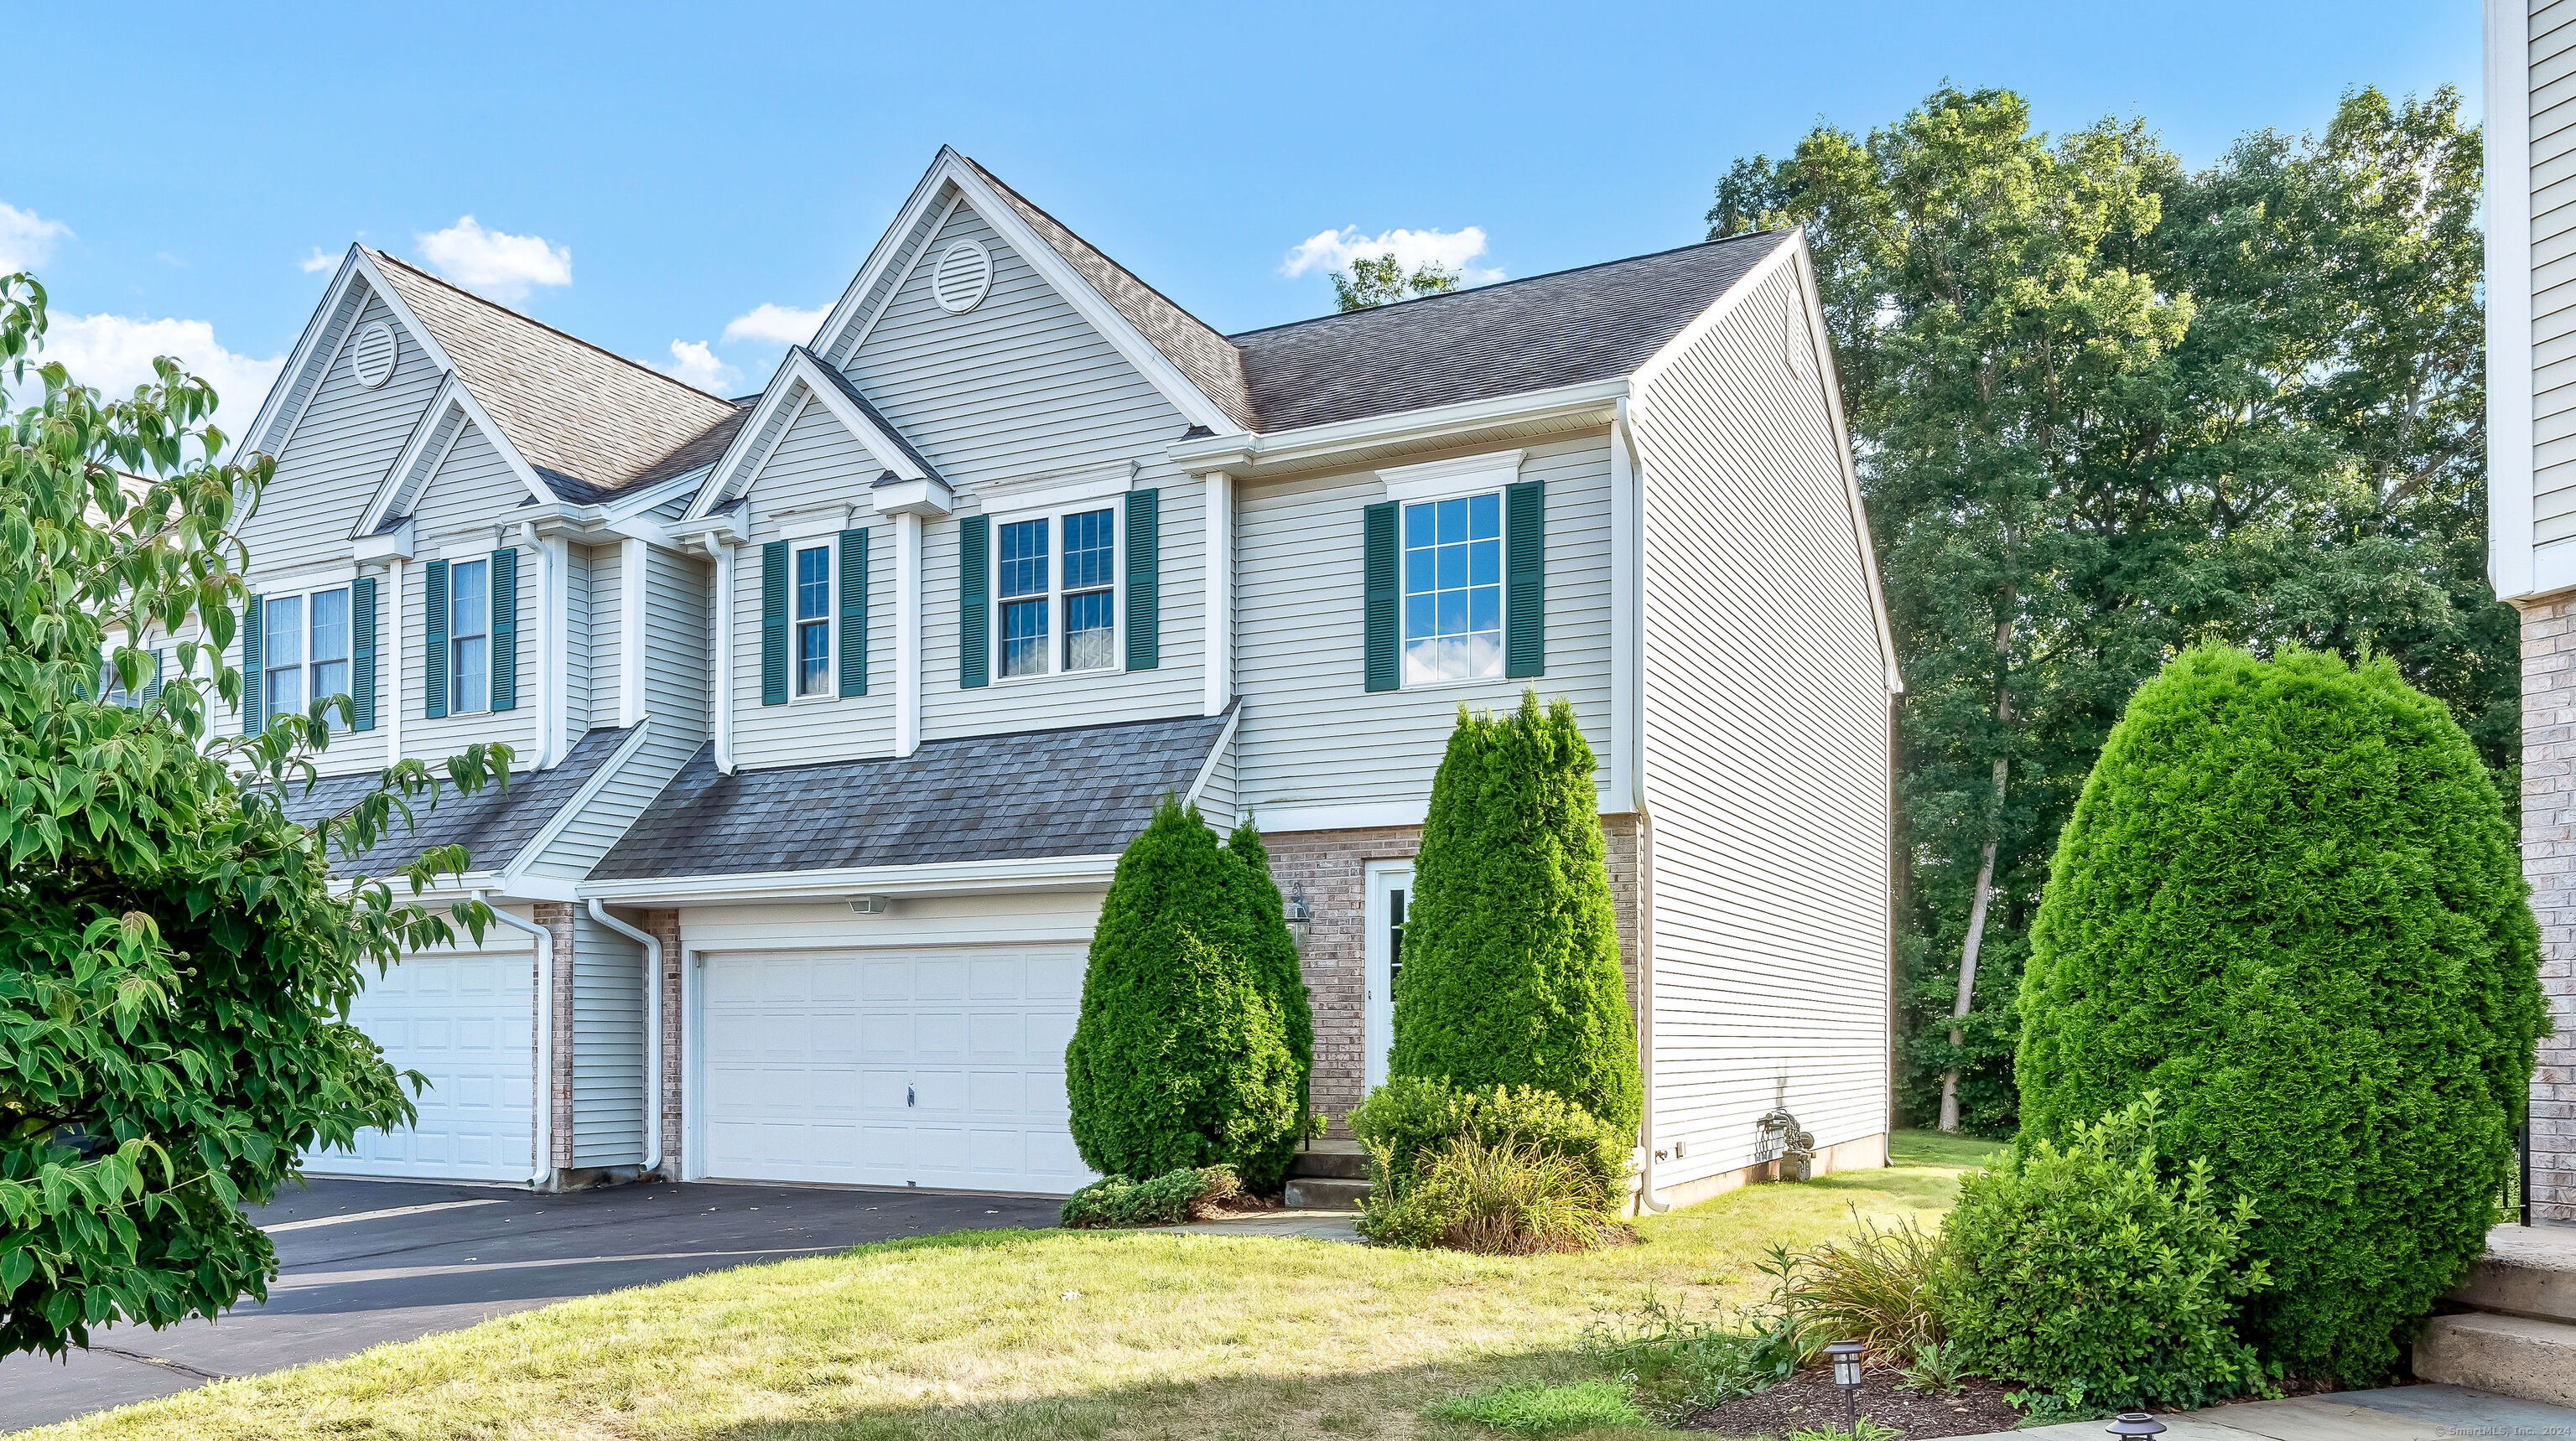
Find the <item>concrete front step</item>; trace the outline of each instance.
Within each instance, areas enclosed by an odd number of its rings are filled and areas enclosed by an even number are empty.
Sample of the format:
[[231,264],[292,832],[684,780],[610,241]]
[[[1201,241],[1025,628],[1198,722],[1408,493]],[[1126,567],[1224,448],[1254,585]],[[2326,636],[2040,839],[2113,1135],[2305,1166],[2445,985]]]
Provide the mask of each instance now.
[[1370,1183],[1364,1179],[1324,1176],[1291,1176],[1286,1183],[1283,1202],[1290,1210],[1359,1210],[1370,1191]]
[[1367,1155],[1356,1142],[1323,1140],[1315,1142],[1297,1152],[1287,1172],[1292,1177],[1327,1177],[1362,1180],[1367,1174]]
[[2413,1365],[2418,1378],[2560,1406],[2576,1406],[2576,1322],[2483,1313],[2436,1316],[2413,1351]]
[[2531,1226],[2503,1225],[2490,1231],[2488,1250],[2466,1281],[2450,1293],[2450,1299],[2479,1310],[2538,1319],[2576,1322],[2576,1226],[2554,1225]]

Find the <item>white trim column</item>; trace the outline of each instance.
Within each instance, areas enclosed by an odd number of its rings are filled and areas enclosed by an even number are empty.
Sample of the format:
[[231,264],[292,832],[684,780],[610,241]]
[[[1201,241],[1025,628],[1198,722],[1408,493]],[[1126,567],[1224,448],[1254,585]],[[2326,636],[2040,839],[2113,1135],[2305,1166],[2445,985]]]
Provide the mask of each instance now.
[[391,765],[403,759],[402,724],[404,711],[403,661],[408,652],[408,638],[404,624],[404,588],[408,566],[406,558],[399,555],[388,558],[385,587],[391,595],[385,609],[389,619],[385,641],[378,642],[378,707],[386,733],[386,765]]
[[894,754],[906,758],[918,750],[921,734],[923,517],[906,510],[894,515],[896,547],[896,656]]
[[2485,239],[2490,579],[2498,598],[2511,600],[2576,582],[2576,569],[2561,559],[2553,576],[2539,576],[2534,554],[2534,444],[2530,46],[2530,15],[2526,0],[2485,0]]
[[621,728],[635,726],[646,714],[645,679],[645,646],[649,568],[648,544],[640,538],[628,537],[620,542],[619,646],[620,650],[618,723]]
[[701,538],[713,559],[713,659],[710,678],[710,716],[715,767],[722,775],[733,773],[731,704],[734,663],[734,634],[733,611],[734,571],[732,539],[710,531]]
[[1218,471],[1207,473],[1203,526],[1205,631],[1203,673],[1203,715],[1221,714],[1233,696],[1233,482],[1229,473]]

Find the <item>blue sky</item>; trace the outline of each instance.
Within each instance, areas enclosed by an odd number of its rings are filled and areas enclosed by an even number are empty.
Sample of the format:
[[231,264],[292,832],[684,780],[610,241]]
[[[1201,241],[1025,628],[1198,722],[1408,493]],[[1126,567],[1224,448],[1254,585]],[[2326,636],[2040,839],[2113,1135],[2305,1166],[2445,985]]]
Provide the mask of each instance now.
[[833,301],[942,142],[955,144],[1221,331],[1271,324],[1329,310],[1325,263],[1291,274],[1301,243],[1415,232],[1414,244],[1481,274],[1525,275],[1697,241],[1713,183],[1737,155],[1782,151],[1819,118],[1865,131],[1944,81],[2020,89],[2050,130],[2114,114],[2143,116],[2192,163],[2207,162],[2246,128],[2321,126],[2348,85],[2404,93],[2457,83],[2478,110],[2479,12],[2474,3],[1945,4],[1330,7],[921,5],[558,8],[531,0],[511,5],[18,7],[8,23],[13,51],[45,60],[12,68],[13,138],[0,153],[0,270],[34,262],[62,319],[57,351],[94,383],[132,384],[152,350],[176,351],[227,390],[226,415],[244,422],[329,278],[323,264],[355,237],[441,269],[576,335],[731,393],[759,388],[806,312]]

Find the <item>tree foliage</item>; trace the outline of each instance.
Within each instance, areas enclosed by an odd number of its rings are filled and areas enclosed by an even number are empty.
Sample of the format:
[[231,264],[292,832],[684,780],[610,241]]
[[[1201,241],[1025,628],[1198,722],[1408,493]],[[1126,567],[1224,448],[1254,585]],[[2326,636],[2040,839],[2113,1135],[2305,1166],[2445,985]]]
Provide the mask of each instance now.
[[1270,870],[1267,852],[1253,823],[1247,818],[1230,835],[1226,849],[1241,864],[1236,878],[1244,893],[1239,904],[1247,930],[1245,942],[1247,958],[1280,1012],[1289,1053],[1295,1063],[1297,1115],[1308,1116],[1313,1042],[1312,1008],[1295,939],[1287,925],[1284,902]]
[[1347,272],[1335,271],[1330,274],[1339,311],[1347,313],[1410,298],[1455,291],[1463,280],[1460,272],[1428,263],[1407,274],[1397,256],[1391,252],[1375,257],[1354,257]]
[[[1763,226],[1806,226],[1907,684],[1898,720],[1905,1110],[1929,1119],[1951,1074],[1967,1128],[2001,1134],[2014,1126],[2015,994],[2055,836],[2123,703],[2170,656],[2196,641],[2379,654],[2452,710],[2491,766],[2508,775],[2519,741],[2517,622],[2485,582],[2478,136],[2451,89],[2397,105],[2373,89],[2351,92],[2321,136],[2252,132],[2209,168],[2190,171],[2140,122],[2106,121],[2058,138],[2034,132],[2020,96],[1942,88],[1907,116],[1866,136],[1819,126],[1784,160],[1740,160],[1718,188],[1711,237]],[[1952,1021],[1970,955],[1969,1011]]]
[[1563,698],[1543,712],[1532,690],[1515,713],[1502,717],[1461,713],[1435,777],[1406,915],[1403,975],[1396,993],[1390,1074],[1439,1080],[1467,1090],[1528,1086],[1559,1095],[1622,1134],[1633,1135],[1642,1116],[1643,1095],[1598,813],[1594,755]]
[[2193,648],[2137,693],[2095,765],[2062,838],[2033,933],[2018,1064],[2024,1134],[2065,1140],[2087,1120],[2153,1091],[2173,1102],[2163,1141],[2172,1154],[2209,1160],[2221,1193],[2252,1204],[2248,1248],[2278,1284],[2248,1304],[2248,1329],[2267,1356],[2297,1373],[2375,1382],[2393,1366],[2412,1329],[2481,1252],[2512,1164],[2537,1041],[2548,1025],[2537,976],[2538,938],[2512,832],[2474,746],[2442,705],[2408,686],[2386,659],[2353,668],[2329,653],[2289,651],[2267,663],[2232,648]]
[[[132,397],[110,400],[39,357],[47,315],[42,287],[25,274],[0,278],[0,381],[31,400],[0,431],[0,799],[9,843],[0,884],[0,1354],[86,1345],[90,1328],[113,1322],[160,1326],[262,1296],[276,1265],[268,1239],[236,1210],[298,1176],[301,1153],[411,1120],[413,1108],[375,1045],[345,1019],[365,967],[453,937],[448,923],[374,877],[330,878],[327,847],[352,860],[441,785],[418,761],[394,766],[356,810],[318,832],[288,820],[281,801],[328,742],[329,697],[251,737],[210,737],[209,704],[237,701],[245,678],[221,658],[245,593],[238,531],[274,469],[265,455],[222,464],[213,390],[165,358]],[[495,745],[450,762],[449,781],[468,790],[505,775],[509,751]],[[414,894],[467,860],[452,846],[427,853],[400,876]],[[175,664],[153,689],[154,656],[135,639],[175,637]],[[478,935],[489,911],[462,903],[451,914]],[[110,675],[136,704],[105,703]]]
[[1066,1051],[1070,1128],[1083,1161],[1105,1177],[1151,1178],[1186,1168],[1229,1166],[1253,1189],[1268,1190],[1279,1183],[1303,1131],[1304,1068],[1291,1050],[1290,1027],[1264,959],[1269,924],[1285,931],[1274,896],[1269,917],[1249,902],[1245,862],[1221,843],[1194,807],[1168,797],[1119,860],[1091,943],[1077,1027]]

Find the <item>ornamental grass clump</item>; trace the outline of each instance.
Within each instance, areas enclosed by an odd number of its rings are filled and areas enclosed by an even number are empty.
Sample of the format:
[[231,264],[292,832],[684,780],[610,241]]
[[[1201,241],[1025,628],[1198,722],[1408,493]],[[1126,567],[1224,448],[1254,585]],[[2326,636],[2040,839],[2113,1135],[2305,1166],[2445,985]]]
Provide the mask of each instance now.
[[2152,1091],[2167,1098],[2162,1150],[2207,1161],[2215,1199],[2252,1205],[2244,1250],[2275,1283],[2246,1304],[2243,1333],[2289,1374],[2367,1383],[2387,1375],[2433,1305],[2481,1253],[2508,1176],[2545,1009],[2536,978],[2537,937],[2511,827],[2473,744],[2441,704],[2412,689],[2386,659],[2351,667],[2333,655],[2291,651],[2270,662],[2214,646],[2186,652],[2137,693],[2109,738],[2063,834],[2037,917],[2020,1003],[2024,1024],[2016,1063],[2025,1136],[2074,1144],[2082,1127]]
[[1255,880],[1192,808],[1167,798],[1119,861],[1091,944],[1077,1025],[1065,1054],[1070,1126],[1081,1159],[1104,1177],[1161,1177],[1178,1170],[1227,1165],[1256,1192],[1277,1188],[1304,1129],[1304,1067],[1293,1050],[1278,977],[1264,962],[1266,925],[1284,927],[1274,899],[1266,914],[1246,901]]
[[[1357,1227],[1363,1236],[1378,1244],[1405,1247],[1439,1247],[1491,1255],[1518,1255],[1585,1250],[1623,1232],[1610,1210],[1611,1198],[1581,1162],[1525,1142],[1489,1141],[1470,1132],[1424,1154],[1410,1177],[1392,1177],[1381,1158],[1373,1167],[1373,1187]],[[1393,1185],[1375,1184],[1375,1178],[1391,1178]]]

